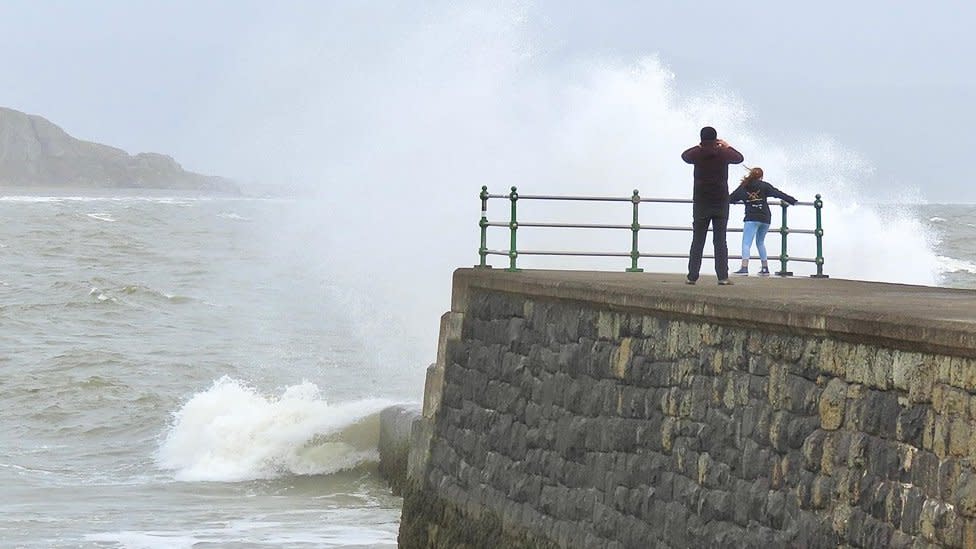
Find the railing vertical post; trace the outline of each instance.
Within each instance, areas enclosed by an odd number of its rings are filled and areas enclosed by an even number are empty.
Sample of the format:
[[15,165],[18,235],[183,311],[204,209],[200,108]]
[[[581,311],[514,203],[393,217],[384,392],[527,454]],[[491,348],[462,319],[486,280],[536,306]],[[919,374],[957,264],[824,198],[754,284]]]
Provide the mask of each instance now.
[[638,235],[640,227],[638,209],[640,202],[639,192],[636,188],[631,199],[633,205],[632,226],[631,224],[632,235],[631,267],[625,270],[628,272],[643,272],[643,269],[638,268],[638,260],[640,256],[638,242]]
[[821,215],[823,203],[821,199],[821,195],[817,194],[815,198],[814,204],[816,215],[816,227],[815,231],[816,243],[816,255],[815,260],[817,272],[810,277],[817,278],[828,278],[828,275],[823,274],[823,265],[824,261],[822,245],[823,230],[822,225],[822,219]]
[[486,262],[487,254],[487,238],[486,234],[488,225],[487,214],[487,203],[489,194],[486,186],[483,186],[479,195],[481,202],[481,215],[479,223],[480,231],[480,245],[479,249],[480,263],[475,267],[486,268],[491,268]]
[[788,204],[784,201],[780,202],[782,214],[781,218],[782,222],[779,231],[781,235],[781,255],[780,253],[781,270],[775,274],[781,276],[793,276],[792,272],[788,271],[788,258],[789,260],[787,241],[789,231],[787,219]]
[[510,233],[510,251],[509,249],[510,267],[506,270],[514,272],[519,270],[517,267],[517,241],[516,236],[518,227],[517,218],[517,202],[518,198],[517,187],[512,186],[509,197],[511,202]]

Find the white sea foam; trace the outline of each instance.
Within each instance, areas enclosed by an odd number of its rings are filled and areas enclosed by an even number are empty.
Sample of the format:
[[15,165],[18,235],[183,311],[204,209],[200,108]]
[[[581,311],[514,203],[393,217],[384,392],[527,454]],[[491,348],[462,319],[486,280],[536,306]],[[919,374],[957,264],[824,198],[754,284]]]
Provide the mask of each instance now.
[[202,540],[194,534],[184,533],[178,534],[161,532],[121,531],[86,535],[85,540],[101,544],[106,542],[125,549],[190,549]]
[[101,221],[110,222],[115,222],[116,220],[108,213],[89,213],[85,215],[88,216],[87,217]]
[[965,272],[973,274],[976,274],[976,263],[949,257],[939,256],[937,258],[941,270],[946,273]]
[[391,402],[377,399],[331,404],[322,398],[316,384],[306,382],[286,388],[277,396],[263,394],[237,380],[226,376],[216,381],[208,390],[196,394],[177,412],[158,452],[158,463],[162,468],[175,471],[177,480],[235,481],[275,477],[286,474],[327,474],[354,467],[363,462],[377,459],[378,412]]

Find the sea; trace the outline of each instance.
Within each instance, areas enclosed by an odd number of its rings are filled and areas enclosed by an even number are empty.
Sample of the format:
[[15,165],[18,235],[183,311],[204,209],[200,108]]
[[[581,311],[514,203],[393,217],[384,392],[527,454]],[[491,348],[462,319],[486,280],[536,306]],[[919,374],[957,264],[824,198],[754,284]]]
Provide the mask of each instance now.
[[[372,282],[339,276],[347,266],[283,241],[280,230],[303,207],[301,198],[188,196],[163,193],[81,195],[62,193],[0,194],[0,528],[0,548],[199,548],[214,547],[395,548],[401,503],[377,472],[378,411],[393,404],[417,405],[426,363],[397,352],[396,337],[410,338],[410,330],[377,332],[369,321],[385,314],[381,307],[355,296]],[[976,290],[976,205],[927,204],[907,206],[914,231],[926,231],[938,269],[935,284]],[[475,262],[476,226],[471,222],[469,249],[458,267]],[[891,260],[891,281],[900,281],[898,263],[908,257]],[[402,322],[436,325],[436,318],[410,319]],[[447,310],[439,296],[432,307]]]

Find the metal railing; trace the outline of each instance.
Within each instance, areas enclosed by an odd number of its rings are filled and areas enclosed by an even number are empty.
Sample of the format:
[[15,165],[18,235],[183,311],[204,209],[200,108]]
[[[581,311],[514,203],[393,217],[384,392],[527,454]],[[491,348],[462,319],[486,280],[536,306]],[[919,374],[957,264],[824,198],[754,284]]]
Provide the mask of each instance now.
[[[638,265],[639,258],[689,258],[687,254],[640,252],[639,247],[639,236],[641,230],[664,231],[693,231],[691,226],[642,225],[639,221],[639,206],[643,203],[669,203],[692,204],[691,199],[655,198],[642,198],[636,189],[630,197],[520,195],[513,185],[509,194],[490,194],[484,185],[480,193],[481,205],[479,263],[476,267],[489,268],[486,256],[493,255],[507,256],[509,260],[508,271],[518,271],[517,259],[520,255],[600,257],[629,257],[632,261],[626,272],[644,272]],[[517,245],[517,235],[520,228],[570,228],[631,230],[631,252],[518,250]],[[632,220],[630,224],[592,224],[521,222],[517,220],[517,204],[521,200],[571,201],[596,202],[632,202]],[[814,206],[817,226],[813,229],[792,229],[788,227],[788,204],[781,200],[781,223],[779,228],[770,230],[781,235],[781,252],[778,258],[782,268],[774,274],[781,276],[793,276],[788,266],[789,261],[812,263],[816,264],[816,273],[810,276],[814,278],[829,278],[823,272],[824,259],[823,255],[822,202],[821,195],[817,194],[813,202],[798,201],[794,206]],[[793,234],[812,234],[816,239],[816,254],[815,258],[801,257],[791,257],[788,252],[788,235]],[[493,250],[487,248],[487,227],[508,227],[510,232],[510,245],[508,250]],[[506,221],[489,221],[487,217],[487,200],[500,198],[510,200],[510,219]],[[728,228],[727,232],[742,232],[742,228]],[[741,255],[728,255],[728,259],[741,259]],[[714,259],[714,256],[703,254],[703,258]]]

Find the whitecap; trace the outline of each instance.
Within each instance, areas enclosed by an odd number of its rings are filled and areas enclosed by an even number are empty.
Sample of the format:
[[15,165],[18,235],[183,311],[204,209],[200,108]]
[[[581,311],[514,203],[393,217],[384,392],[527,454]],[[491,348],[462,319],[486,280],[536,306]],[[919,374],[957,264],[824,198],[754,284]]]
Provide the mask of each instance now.
[[938,263],[942,271],[946,273],[967,272],[972,274],[976,274],[976,263],[944,256],[937,256]]
[[110,222],[115,222],[116,220],[110,214],[106,213],[89,213],[85,215],[88,216],[87,217],[101,221]]
[[377,460],[378,412],[393,403],[384,400],[372,399],[332,404],[323,399],[316,384],[307,381],[284,389],[280,395],[264,395],[240,381],[224,375],[208,389],[194,395],[174,415],[174,419],[157,453],[157,462],[164,469],[175,471],[176,480],[193,481],[239,481],[293,475],[331,474]]

